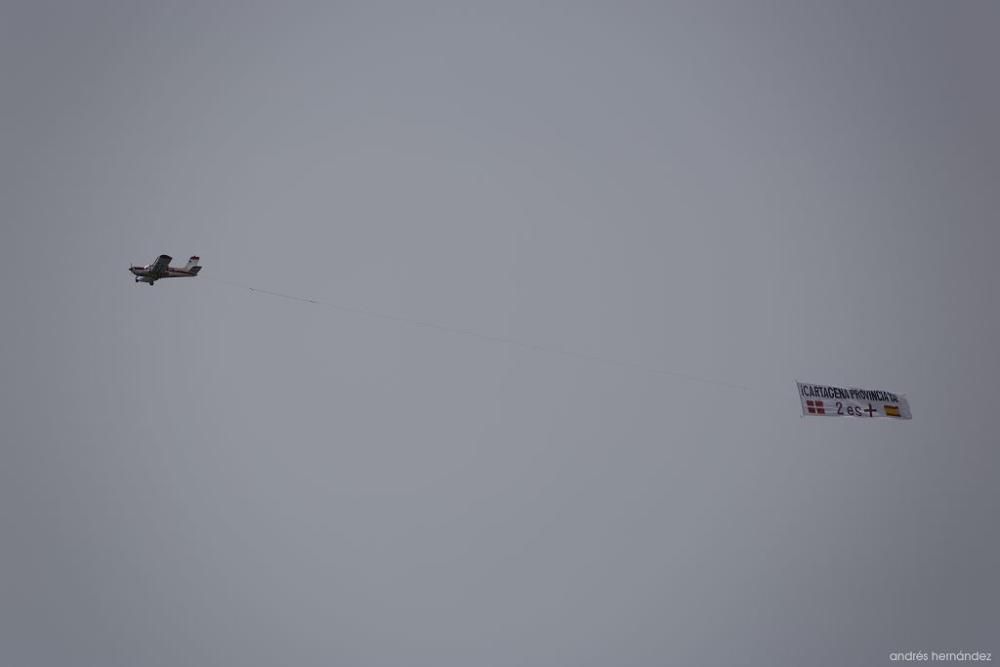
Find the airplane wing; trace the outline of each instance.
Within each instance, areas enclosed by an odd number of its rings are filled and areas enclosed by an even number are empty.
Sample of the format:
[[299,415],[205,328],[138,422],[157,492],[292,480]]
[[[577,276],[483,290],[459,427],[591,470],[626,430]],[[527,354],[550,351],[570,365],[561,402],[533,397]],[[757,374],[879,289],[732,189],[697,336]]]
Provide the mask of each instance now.
[[149,270],[151,274],[158,275],[162,275],[166,273],[172,258],[167,255],[161,255],[150,265]]

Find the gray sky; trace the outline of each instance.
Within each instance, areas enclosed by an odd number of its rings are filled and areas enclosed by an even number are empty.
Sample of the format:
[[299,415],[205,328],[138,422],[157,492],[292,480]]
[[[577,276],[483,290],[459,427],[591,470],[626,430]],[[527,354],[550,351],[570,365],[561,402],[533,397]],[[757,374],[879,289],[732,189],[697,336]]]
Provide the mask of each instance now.
[[[987,2],[773,3],[397,3],[48,2],[9,0],[0,9],[0,307],[0,664],[84,666],[209,665],[645,665],[886,664],[890,650],[1000,650],[999,449],[995,388],[1000,371],[1000,261],[999,5]],[[800,419],[794,380],[890,388],[910,396],[913,422]],[[634,368],[584,361],[251,293],[220,279],[634,364]],[[126,268],[164,254],[203,257],[202,278],[136,286]],[[641,370],[671,370],[751,387],[745,391]]]

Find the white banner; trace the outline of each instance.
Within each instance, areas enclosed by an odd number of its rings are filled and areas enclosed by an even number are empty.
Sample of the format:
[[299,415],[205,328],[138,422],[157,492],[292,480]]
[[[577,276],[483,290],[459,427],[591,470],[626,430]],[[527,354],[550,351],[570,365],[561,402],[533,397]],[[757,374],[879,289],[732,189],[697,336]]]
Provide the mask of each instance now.
[[842,416],[868,418],[885,417],[897,419],[912,419],[906,396],[887,391],[855,388],[846,388],[828,385],[812,384],[797,382],[803,416]]

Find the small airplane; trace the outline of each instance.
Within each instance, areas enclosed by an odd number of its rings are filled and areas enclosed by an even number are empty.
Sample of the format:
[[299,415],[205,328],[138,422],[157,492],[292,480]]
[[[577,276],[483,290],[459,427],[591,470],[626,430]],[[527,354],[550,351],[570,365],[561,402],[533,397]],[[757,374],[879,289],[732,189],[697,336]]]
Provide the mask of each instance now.
[[153,263],[147,266],[130,266],[129,270],[135,277],[135,283],[144,282],[153,285],[155,281],[163,278],[184,277],[196,277],[202,268],[199,264],[200,257],[192,256],[183,268],[168,266],[172,258],[167,255],[160,255]]

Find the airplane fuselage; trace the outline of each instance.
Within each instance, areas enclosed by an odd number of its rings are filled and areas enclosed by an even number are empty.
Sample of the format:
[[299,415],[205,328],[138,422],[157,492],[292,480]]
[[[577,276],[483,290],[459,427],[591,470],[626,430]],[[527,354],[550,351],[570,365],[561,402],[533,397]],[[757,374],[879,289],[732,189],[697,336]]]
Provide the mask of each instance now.
[[186,277],[193,277],[197,276],[202,267],[198,264],[199,257],[193,255],[185,267],[170,267],[169,262],[171,258],[166,255],[161,255],[155,263],[145,266],[130,265],[129,270],[135,277],[136,282],[142,282],[152,285],[158,280],[165,278]]
[[140,277],[151,277],[157,279],[171,277],[194,277],[198,273],[182,269],[171,268],[160,274],[155,273],[148,268],[150,267],[132,266],[129,270],[134,275]]

